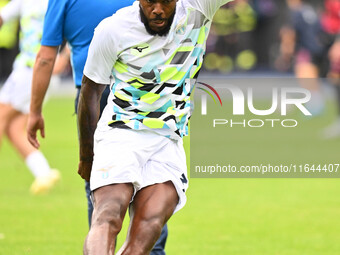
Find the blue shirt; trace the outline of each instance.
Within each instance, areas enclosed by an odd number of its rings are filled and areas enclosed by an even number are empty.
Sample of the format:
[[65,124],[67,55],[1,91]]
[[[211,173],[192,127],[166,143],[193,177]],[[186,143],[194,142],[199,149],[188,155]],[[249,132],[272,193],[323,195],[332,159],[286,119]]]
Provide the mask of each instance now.
[[71,61],[73,72],[73,76],[76,86],[80,86],[83,73],[83,69],[86,61],[88,50],[95,28],[103,19],[112,15],[119,9],[131,5],[135,0],[121,0],[117,1],[111,0],[49,0],[48,7],[45,18],[42,40],[41,44],[44,46],[60,46],[65,38],[68,41],[71,48]]

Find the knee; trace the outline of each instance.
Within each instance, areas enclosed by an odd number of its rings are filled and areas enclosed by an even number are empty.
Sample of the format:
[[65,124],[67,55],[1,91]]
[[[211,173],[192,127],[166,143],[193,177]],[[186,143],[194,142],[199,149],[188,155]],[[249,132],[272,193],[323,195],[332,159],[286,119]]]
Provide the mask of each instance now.
[[149,235],[154,237],[155,241],[158,239],[161,234],[162,230],[163,227],[165,222],[160,218],[153,218],[149,219],[145,219],[141,220],[141,225],[143,226],[142,230],[143,228],[147,233],[144,234],[149,234]]
[[115,234],[119,233],[122,227],[123,217],[120,210],[119,210],[118,206],[110,205],[104,205],[94,210],[93,215],[92,221],[91,228],[104,228]]

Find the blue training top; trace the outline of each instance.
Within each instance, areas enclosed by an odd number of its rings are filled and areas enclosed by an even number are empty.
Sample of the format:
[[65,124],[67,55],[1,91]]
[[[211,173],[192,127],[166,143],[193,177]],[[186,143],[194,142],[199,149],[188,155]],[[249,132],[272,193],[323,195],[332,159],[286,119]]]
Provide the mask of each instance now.
[[105,18],[112,15],[121,8],[131,5],[135,0],[118,0],[120,1],[107,0],[49,0],[48,7],[45,18],[42,40],[41,44],[44,46],[60,46],[65,38],[68,41],[71,48],[71,61],[73,72],[73,77],[77,87],[81,86],[81,81],[86,60],[89,46],[92,39],[95,27]]

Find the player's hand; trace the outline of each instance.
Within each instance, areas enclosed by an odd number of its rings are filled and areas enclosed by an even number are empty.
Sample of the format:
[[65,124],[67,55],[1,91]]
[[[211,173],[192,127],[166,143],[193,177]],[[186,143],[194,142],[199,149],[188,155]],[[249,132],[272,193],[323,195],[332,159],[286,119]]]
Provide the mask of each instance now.
[[80,161],[78,167],[78,174],[84,179],[88,182],[90,181],[90,178],[92,166],[92,160],[88,161]]
[[40,131],[41,137],[44,138],[45,137],[44,124],[44,120],[42,114],[40,114],[30,113],[29,115],[27,127],[27,136],[28,140],[34,147],[38,149],[40,146],[40,144],[37,138],[37,133],[39,129]]

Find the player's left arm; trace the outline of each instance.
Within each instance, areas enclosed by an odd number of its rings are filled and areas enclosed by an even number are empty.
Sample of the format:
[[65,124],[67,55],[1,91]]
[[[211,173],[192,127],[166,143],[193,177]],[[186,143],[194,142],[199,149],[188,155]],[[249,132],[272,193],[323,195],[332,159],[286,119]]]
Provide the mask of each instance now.
[[79,160],[78,173],[81,177],[87,181],[89,181],[90,177],[93,159],[93,140],[95,129],[96,129],[100,111],[100,102],[101,96],[105,88],[105,85],[95,83],[84,74],[82,81],[81,89],[79,98],[78,109],[78,119],[79,141]]
[[201,12],[210,20],[212,20],[214,15],[219,8],[223,5],[229,2],[234,1],[232,0],[188,0],[188,1],[192,6],[196,8]]

